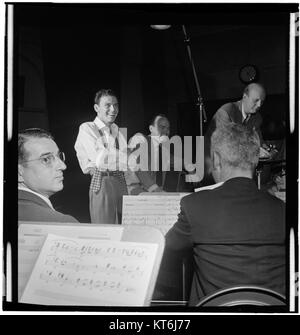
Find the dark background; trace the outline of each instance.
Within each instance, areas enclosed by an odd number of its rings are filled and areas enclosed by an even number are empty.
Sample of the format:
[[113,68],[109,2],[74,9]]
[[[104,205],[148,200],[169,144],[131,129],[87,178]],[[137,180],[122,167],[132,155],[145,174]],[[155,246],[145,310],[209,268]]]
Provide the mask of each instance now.
[[[163,113],[170,118],[172,135],[199,135],[199,119],[196,103],[197,96],[181,28],[184,23],[191,40],[191,48],[205,105],[208,121],[223,103],[240,99],[245,85],[239,78],[239,71],[245,64],[254,64],[259,72],[259,81],[266,86],[267,98],[261,112],[264,120],[262,129],[265,140],[281,140],[284,136],[286,119],[288,111],[289,9],[281,4],[263,5],[209,5],[191,4],[187,5],[123,4],[74,5],[52,4],[16,4],[14,15],[15,53],[14,63],[16,76],[15,89],[18,93],[14,106],[19,128],[40,127],[50,130],[60,148],[67,155],[64,190],[50,198],[58,210],[72,215],[82,222],[89,222],[88,201],[89,178],[80,171],[74,147],[79,125],[83,122],[93,120],[96,115],[93,109],[94,93],[101,88],[113,88],[119,96],[120,112],[116,122],[121,127],[128,127],[128,138],[136,132],[143,130],[147,122],[154,114]],[[171,29],[160,31],[151,29],[150,24],[172,24]]]

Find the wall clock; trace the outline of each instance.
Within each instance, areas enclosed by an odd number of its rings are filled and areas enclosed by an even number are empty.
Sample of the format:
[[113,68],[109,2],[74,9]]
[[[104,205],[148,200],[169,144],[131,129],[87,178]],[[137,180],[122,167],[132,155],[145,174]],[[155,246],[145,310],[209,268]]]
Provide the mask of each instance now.
[[258,71],[256,67],[256,66],[249,64],[242,67],[239,72],[239,77],[242,82],[246,84],[248,84],[257,80],[258,76]]

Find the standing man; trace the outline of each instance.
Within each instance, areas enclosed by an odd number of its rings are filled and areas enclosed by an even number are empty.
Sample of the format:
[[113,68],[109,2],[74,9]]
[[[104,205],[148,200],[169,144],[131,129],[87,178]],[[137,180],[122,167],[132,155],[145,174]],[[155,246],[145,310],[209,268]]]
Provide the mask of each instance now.
[[260,84],[256,83],[252,83],[247,86],[244,90],[243,94],[242,99],[236,102],[228,103],[220,107],[214,116],[212,120],[216,123],[216,127],[227,124],[233,122],[233,123],[242,124],[248,129],[255,129],[259,135],[260,141],[260,146],[264,146],[264,143],[260,128],[262,123],[262,118],[259,111],[264,102],[266,95],[264,87]]
[[[170,126],[169,120],[164,114],[157,115],[150,121],[149,128],[150,133],[146,136],[140,133],[135,134],[130,140],[128,146],[131,151],[133,151],[145,144],[147,144],[148,152],[148,171],[143,171],[139,170],[134,172],[129,170],[125,173],[129,194],[136,195],[145,192],[163,192],[163,186],[166,173],[159,170],[155,172],[154,168],[156,160],[161,165],[160,149],[162,144],[169,140]],[[154,163],[151,158],[155,160]]]
[[93,223],[98,223],[113,224],[117,223],[121,224],[122,200],[123,195],[127,194],[126,184],[123,171],[127,169],[127,141],[120,132],[118,127],[114,122],[118,114],[119,110],[118,100],[115,93],[109,89],[102,89],[96,93],[94,101],[94,107],[97,117],[91,122],[86,122],[80,125],[78,134],[75,145],[75,148],[80,166],[84,174],[89,174],[92,176],[89,193],[89,202],[91,221]]
[[280,200],[263,191],[259,191],[252,177],[259,158],[259,138],[255,130],[246,128],[241,125],[231,124],[226,127],[220,127],[216,129],[211,138],[212,161],[212,173],[216,183],[223,182],[221,186],[211,190],[200,191],[182,198],[181,203],[181,211],[175,224],[166,235],[166,251],[172,252],[176,251],[191,250],[193,254],[195,269],[190,298],[190,305],[196,305],[202,297],[224,288],[239,285],[256,285],[274,290],[285,295],[285,204]]
[[261,131],[262,118],[259,112],[264,102],[266,95],[264,87],[258,83],[250,83],[244,90],[243,95],[241,100],[234,102],[227,103],[220,107],[212,118],[205,136],[205,168],[206,174],[211,174],[211,161],[210,154],[211,136],[214,130],[219,127],[228,125],[232,123],[244,125],[246,129],[255,129],[259,135],[260,143],[260,147],[267,149],[268,147],[264,142]]
[[69,223],[74,222],[78,222],[75,218],[69,215],[65,215],[59,212],[54,209],[49,198],[54,194],[63,189],[63,172],[66,168],[64,152],[60,152],[50,133],[42,129],[36,128],[31,128],[20,132],[18,135],[18,217],[19,221],[65,222]]

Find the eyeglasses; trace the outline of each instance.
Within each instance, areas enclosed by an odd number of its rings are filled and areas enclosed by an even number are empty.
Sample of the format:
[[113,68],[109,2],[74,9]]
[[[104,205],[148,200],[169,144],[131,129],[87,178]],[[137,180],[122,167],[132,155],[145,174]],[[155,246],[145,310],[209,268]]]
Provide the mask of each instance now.
[[58,154],[57,155],[53,154],[49,154],[43,155],[37,159],[36,159],[25,161],[22,162],[25,163],[39,160],[42,164],[46,166],[50,166],[53,165],[56,159],[60,159],[63,162],[65,162],[65,156],[64,152],[58,152]]

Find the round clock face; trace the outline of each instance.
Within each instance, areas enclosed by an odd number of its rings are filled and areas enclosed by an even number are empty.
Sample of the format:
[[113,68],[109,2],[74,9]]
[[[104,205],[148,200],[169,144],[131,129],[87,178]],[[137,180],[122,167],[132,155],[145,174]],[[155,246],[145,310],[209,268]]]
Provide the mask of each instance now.
[[255,66],[251,65],[247,65],[243,67],[242,67],[240,71],[240,79],[245,83],[250,83],[254,81],[257,77],[257,70]]

